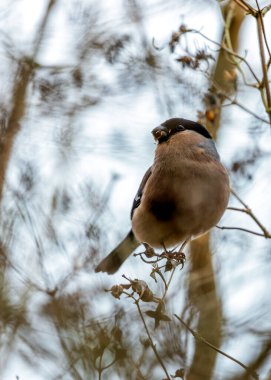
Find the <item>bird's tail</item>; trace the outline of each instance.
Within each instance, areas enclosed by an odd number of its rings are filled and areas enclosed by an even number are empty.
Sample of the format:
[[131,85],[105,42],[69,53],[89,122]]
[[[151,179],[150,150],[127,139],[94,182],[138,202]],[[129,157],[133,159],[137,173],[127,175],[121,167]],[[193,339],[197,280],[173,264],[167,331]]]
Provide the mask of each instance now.
[[99,263],[95,270],[95,272],[107,272],[108,274],[112,274],[116,272],[127,258],[140,244],[136,239],[132,231],[132,229],[128,234],[118,246],[104,259]]

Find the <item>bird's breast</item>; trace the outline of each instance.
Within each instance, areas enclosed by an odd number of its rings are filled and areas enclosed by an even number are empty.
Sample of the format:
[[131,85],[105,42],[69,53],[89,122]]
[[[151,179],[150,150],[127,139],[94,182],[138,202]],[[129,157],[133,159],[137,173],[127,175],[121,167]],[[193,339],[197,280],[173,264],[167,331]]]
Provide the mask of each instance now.
[[221,217],[227,205],[229,194],[228,176],[221,164],[217,163],[206,164],[205,170],[199,170],[198,166],[193,163],[186,163],[186,166],[181,165],[173,170],[172,166],[167,170],[166,166],[162,169],[158,167],[154,168],[153,172],[147,183],[143,193],[140,206],[135,210],[132,222],[133,230],[137,239],[141,242],[145,242],[154,247],[160,247],[164,245],[168,247],[179,244],[184,240],[188,238],[205,232],[215,225]]

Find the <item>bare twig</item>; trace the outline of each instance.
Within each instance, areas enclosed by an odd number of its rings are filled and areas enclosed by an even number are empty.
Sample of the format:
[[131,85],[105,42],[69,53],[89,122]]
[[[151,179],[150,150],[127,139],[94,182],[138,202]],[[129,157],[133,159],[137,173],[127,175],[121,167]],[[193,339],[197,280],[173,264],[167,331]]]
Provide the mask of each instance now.
[[[227,96],[227,99],[230,100],[231,100],[232,104],[237,106],[242,109],[249,114],[259,120],[265,123],[270,125],[270,122],[269,122],[261,117],[259,116],[248,108],[235,99],[233,100],[229,99],[231,98]],[[226,98],[226,95],[225,96]]]
[[165,287],[165,291],[167,288],[167,283],[163,275],[160,270],[154,272],[157,273],[159,275],[163,282]]
[[[187,31],[198,34],[208,41],[214,44],[229,54],[229,55],[238,59],[246,64],[248,69],[256,81],[258,85],[248,85],[260,89],[263,87],[263,82],[259,79],[249,63],[246,59],[223,44],[222,44],[211,39],[198,30],[190,29]],[[235,99],[233,99],[215,83],[213,81],[213,86],[220,91],[221,94],[234,105],[236,105],[252,116],[261,121],[269,125],[270,125],[271,121],[271,111],[267,114],[269,114],[270,121],[264,119],[255,113]],[[243,72],[238,62],[235,59],[234,62],[244,78],[245,84],[246,82]],[[265,107],[268,113],[268,102],[267,105],[265,103]],[[267,74],[267,65],[265,65],[266,76]],[[266,80],[264,83],[264,87],[266,87]],[[265,102],[264,98],[263,100],[264,104]],[[271,65],[271,58],[270,63]],[[268,86],[269,89],[269,83]],[[261,93],[262,95],[262,90]]]
[[[268,231],[259,220],[248,206],[237,194],[232,188],[231,191],[231,192],[239,202],[243,205],[245,209],[243,212],[245,212],[253,219],[255,223],[259,226],[263,233],[263,236],[267,238],[271,238],[271,234]],[[260,234],[259,236],[261,236]]]
[[267,12],[269,12],[271,8],[271,4],[267,6],[262,9],[262,16],[264,17],[265,16]]
[[235,227],[221,226],[216,225],[216,228],[223,230],[238,230],[246,232],[251,234],[255,234],[254,235],[263,237],[267,238],[269,238],[262,233],[259,233],[254,231],[239,227]]
[[[200,35],[207,40],[218,46],[226,52],[232,56],[237,58],[244,62],[247,66],[249,70],[258,84],[258,88],[262,87],[262,83],[257,76],[249,63],[246,59],[225,46],[224,44],[221,44],[209,38],[199,31],[192,29],[188,31],[190,31],[194,33],[196,33]],[[269,125],[270,125],[271,119],[268,121],[259,116],[248,108],[235,99],[232,99],[226,92],[222,90],[218,84],[213,81],[213,85],[225,98],[231,102],[231,104],[236,105],[252,116],[261,121]],[[267,68],[265,64],[266,74],[267,76]],[[270,114],[271,115],[269,111],[269,117],[271,117]],[[240,71],[240,68],[237,63],[236,63],[239,68]],[[268,86],[269,88],[269,83]]]
[[243,10],[250,14],[254,16],[256,15],[256,10],[247,3],[246,1],[242,0],[234,0],[234,2],[240,6]]
[[[271,57],[271,53],[267,39],[264,23],[263,19],[264,13],[265,8],[262,10],[261,11],[258,3],[258,0],[256,0],[257,8],[258,6],[259,15],[261,23],[262,31],[265,42],[266,47],[269,55],[269,61]],[[270,4],[269,8],[269,10],[271,6]]]
[[237,58],[241,61],[245,63],[252,75],[258,84],[262,83],[261,82],[260,79],[259,79],[249,63],[246,58],[240,55],[231,49],[225,46],[226,45],[222,43],[222,44],[214,40],[213,40],[201,32],[201,31],[193,29],[189,29],[190,32],[198,34],[208,41],[219,47],[221,49],[226,52],[230,55]]
[[213,86],[228,100],[230,101],[232,105],[236,105],[237,106],[252,116],[266,124],[270,125],[270,123],[268,120],[264,119],[258,115],[242,104],[237,100],[236,99],[232,99],[225,91],[221,90],[221,88],[214,82],[213,81]]
[[139,300],[137,300],[133,297],[134,300],[138,310],[140,317],[142,321],[150,343],[154,353],[157,359],[165,373],[168,380],[171,380],[166,368],[159,354],[153,341],[146,323],[143,315],[139,304]]
[[99,361],[99,365],[98,369],[99,379],[100,380],[102,379],[102,374],[103,370],[102,365],[102,360],[104,352],[104,350],[103,350],[100,356]]
[[257,27],[259,46],[261,62],[263,75],[263,80],[266,96],[266,102],[265,107],[269,117],[270,123],[271,125],[271,96],[269,82],[268,80],[267,67],[265,60],[264,44],[263,42],[264,28],[261,10],[260,11],[259,5],[257,0],[256,1],[258,9],[258,10],[256,18],[257,23]]
[[169,287],[170,284],[176,269],[177,268],[174,268],[171,273],[170,277],[168,281],[165,285],[165,289],[164,293],[162,297],[162,300],[164,300],[168,291]]
[[238,364],[239,365],[243,368],[249,373],[251,377],[257,380],[259,380],[259,378],[256,372],[250,370],[250,368],[248,367],[240,361],[236,359],[230,355],[219,349],[215,346],[209,342],[197,332],[190,328],[189,325],[184,322],[182,318],[181,318],[175,314],[174,315],[186,328],[194,337],[196,340],[200,341],[212,349],[219,353]]
[[235,207],[227,207],[227,210],[237,211],[247,213],[247,210],[245,209],[243,209]]

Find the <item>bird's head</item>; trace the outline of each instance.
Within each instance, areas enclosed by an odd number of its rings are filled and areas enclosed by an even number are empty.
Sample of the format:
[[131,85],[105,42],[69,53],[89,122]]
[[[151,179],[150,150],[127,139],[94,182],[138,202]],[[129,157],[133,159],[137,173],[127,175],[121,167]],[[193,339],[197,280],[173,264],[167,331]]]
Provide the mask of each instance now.
[[180,133],[187,130],[190,130],[200,134],[208,139],[212,139],[210,134],[205,127],[198,123],[188,120],[181,118],[173,118],[167,120],[157,127],[152,130],[153,135],[155,140],[159,144],[168,141],[170,137],[177,133]]

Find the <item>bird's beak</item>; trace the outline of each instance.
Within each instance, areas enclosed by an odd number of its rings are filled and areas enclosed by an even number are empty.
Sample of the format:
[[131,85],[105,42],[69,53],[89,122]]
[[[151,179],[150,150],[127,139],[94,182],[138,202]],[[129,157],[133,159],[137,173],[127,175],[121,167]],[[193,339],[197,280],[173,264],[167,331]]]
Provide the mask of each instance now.
[[168,132],[167,128],[161,125],[157,127],[152,130],[152,135],[153,133],[154,138],[156,141],[160,141],[166,138],[167,138],[168,134]]

